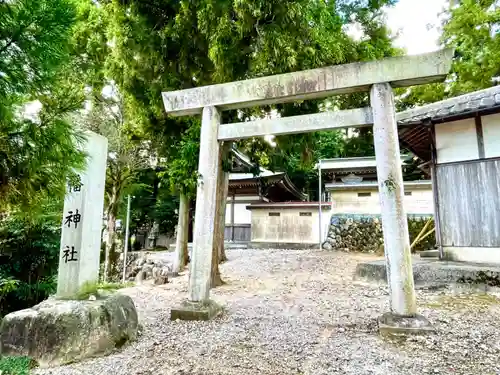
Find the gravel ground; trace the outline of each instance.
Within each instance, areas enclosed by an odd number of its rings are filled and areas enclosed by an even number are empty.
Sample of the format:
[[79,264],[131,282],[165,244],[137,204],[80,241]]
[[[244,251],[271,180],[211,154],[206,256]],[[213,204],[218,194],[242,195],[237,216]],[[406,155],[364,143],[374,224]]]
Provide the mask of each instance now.
[[140,339],[111,355],[53,369],[37,370],[37,374],[75,375],[80,374],[124,375],[183,374],[187,375],[230,374],[384,374],[456,374],[479,375],[500,374],[500,299],[493,295],[467,294],[458,295],[448,290],[433,291],[421,290],[417,291],[420,312],[432,322],[437,330],[436,335],[397,342],[384,340],[377,335],[376,317],[388,310],[387,287],[357,283],[351,281],[357,262],[373,258],[367,255],[317,251],[245,250],[231,250],[227,253],[229,260],[220,269],[228,284],[211,292],[214,299],[226,306],[226,312],[219,318],[210,322],[170,322],[169,309],[187,296],[187,278],[186,274],[163,286],[144,285],[122,290],[133,298],[137,306],[144,329]]

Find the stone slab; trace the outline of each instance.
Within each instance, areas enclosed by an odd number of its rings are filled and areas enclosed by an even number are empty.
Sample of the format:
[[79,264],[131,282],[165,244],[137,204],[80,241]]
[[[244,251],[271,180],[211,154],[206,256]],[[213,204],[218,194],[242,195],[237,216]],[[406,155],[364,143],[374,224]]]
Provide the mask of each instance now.
[[[477,287],[477,289],[488,289],[500,287],[500,266],[496,265],[488,265],[460,262],[442,261],[432,258],[420,258],[415,255],[412,259],[414,282],[417,287],[440,286],[444,286],[452,284],[469,285]],[[356,268],[354,279],[359,281],[378,282],[387,283],[387,277],[385,259],[359,263]]]
[[319,243],[285,243],[263,242],[251,242],[247,244],[249,249],[291,249],[295,250],[310,249],[319,249]]
[[176,116],[200,114],[204,107],[214,106],[222,110],[226,110],[244,108],[303,100],[318,99],[334,95],[364,91],[368,91],[373,84],[388,82],[394,87],[403,87],[440,81],[444,80],[450,69],[454,51],[449,49],[418,55],[393,57],[375,61],[353,63],[252,79],[227,83],[162,93],[164,105],[166,112]]
[[420,258],[438,258],[439,256],[439,250],[426,250],[419,252],[419,254]]
[[385,313],[378,319],[379,333],[383,336],[394,337],[398,337],[412,335],[426,335],[434,333],[435,331],[431,324],[424,316],[417,314],[411,317],[405,317],[396,315],[392,313]]
[[202,302],[194,302],[186,301],[182,302],[180,306],[171,309],[171,320],[193,320],[206,321],[211,320],[222,312],[222,307],[212,300]]
[[80,360],[98,355],[108,354],[128,341],[136,339],[138,330],[138,316],[132,299],[128,296],[118,293],[114,293],[105,297],[92,301],[87,300],[83,301],[49,299],[29,309],[22,310],[8,314],[3,318],[0,328],[0,355],[28,356],[36,360],[40,367],[56,366]]
[[325,112],[314,114],[250,121],[237,123],[225,124],[220,126],[218,139],[221,141],[243,139],[271,134],[276,135],[294,134],[311,132],[364,126],[373,124],[372,114],[370,108],[361,108],[359,109],[345,110]]

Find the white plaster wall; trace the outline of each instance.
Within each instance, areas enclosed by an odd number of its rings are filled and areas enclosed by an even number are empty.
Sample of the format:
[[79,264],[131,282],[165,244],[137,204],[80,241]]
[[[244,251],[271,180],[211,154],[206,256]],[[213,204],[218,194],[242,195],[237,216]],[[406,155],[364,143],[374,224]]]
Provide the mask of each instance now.
[[462,120],[438,124],[435,125],[436,138],[437,160],[438,163],[445,163],[477,159],[479,158],[475,119],[472,118]]
[[235,215],[234,222],[236,224],[251,224],[252,219],[251,218],[251,211],[246,209],[246,207],[250,204],[248,203],[237,203],[235,204],[234,215]]
[[[252,210],[252,242],[259,242],[282,243],[303,244],[319,244],[319,213],[317,207],[305,207],[301,208],[295,207],[289,208],[261,208]],[[322,212],[322,221],[323,241],[325,238],[331,215],[331,210],[325,208]],[[281,214],[279,216],[270,216],[269,212]],[[301,213],[311,213],[311,216],[300,216]]]
[[[332,210],[333,213],[355,214],[380,214],[380,204],[378,191],[358,190],[360,191],[331,191],[331,196],[333,209]],[[429,214],[434,212],[432,190],[429,186],[429,189],[422,189],[414,190],[408,189],[405,191],[412,192],[411,196],[404,195],[404,206],[407,214]],[[357,194],[361,192],[367,193],[370,192],[372,196],[366,197],[359,197]]]
[[483,141],[485,152],[485,157],[488,158],[496,157],[500,157],[500,114],[492,114],[494,115],[483,116],[482,119]]
[[[235,196],[234,220],[234,224],[251,224],[251,212],[245,208],[252,203],[249,202],[261,203],[262,201],[259,196],[239,195]],[[232,221],[231,215],[233,210],[231,208],[233,203],[232,196],[228,196],[226,204],[226,212],[225,221],[226,225],[231,225]],[[238,201],[243,201],[245,202],[238,203]]]
[[493,264],[500,264],[500,248],[476,247],[443,247],[446,256],[455,261],[470,262],[476,263]]
[[232,216],[232,209],[231,211],[232,203],[233,202],[228,201],[226,205],[225,223],[230,225],[232,221],[231,214]]

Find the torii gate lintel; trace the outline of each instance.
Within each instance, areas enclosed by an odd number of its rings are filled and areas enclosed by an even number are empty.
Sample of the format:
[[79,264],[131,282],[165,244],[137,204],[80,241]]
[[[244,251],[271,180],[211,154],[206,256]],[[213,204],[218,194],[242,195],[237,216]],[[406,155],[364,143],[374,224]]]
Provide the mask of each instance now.
[[[199,167],[193,248],[190,270],[188,301],[177,309],[172,309],[171,319],[209,319],[218,313],[217,306],[209,299],[212,250],[223,237],[215,231],[224,231],[224,226],[216,225],[216,212],[224,214],[226,199],[215,199],[225,187],[220,171],[220,143],[238,139],[269,134],[288,134],[348,127],[369,126],[373,124],[374,139],[388,279],[391,297],[391,313],[382,315],[381,326],[388,321],[392,324],[400,317],[409,325],[417,314],[407,221],[403,205],[404,195],[393,88],[443,81],[451,68],[453,50],[448,49],[421,55],[396,57],[375,61],[341,65],[184,90],[162,93],[166,112],[177,116],[202,114]],[[267,120],[263,120],[221,125],[220,112],[224,110],[244,108],[259,105],[290,102],[295,100],[314,99],[360,91],[370,91],[370,108],[365,108]],[[422,317],[417,317],[415,325],[422,326]]]

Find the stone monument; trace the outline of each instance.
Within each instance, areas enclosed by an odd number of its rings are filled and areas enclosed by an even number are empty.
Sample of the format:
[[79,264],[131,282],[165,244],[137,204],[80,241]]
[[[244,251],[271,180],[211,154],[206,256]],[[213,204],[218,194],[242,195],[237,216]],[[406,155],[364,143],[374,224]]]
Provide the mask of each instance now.
[[76,294],[84,283],[97,283],[99,278],[100,246],[101,230],[103,217],[104,195],[107,155],[107,139],[93,132],[87,132],[86,152],[88,158],[86,167],[83,171],[68,179],[67,190],[64,205],[58,274],[57,291],[57,297],[70,297]]
[[11,313],[3,318],[0,328],[0,355],[28,356],[34,359],[42,367],[64,364],[97,355],[109,353],[129,340],[136,339],[138,328],[138,317],[133,300],[128,295],[100,291],[87,295],[80,293],[82,286],[86,283],[94,284],[98,282],[99,274],[101,227],[103,219],[104,194],[107,156],[107,141],[104,137],[88,131],[85,150],[87,155],[86,169],[69,177],[64,205],[57,291],[56,298],[52,297],[31,308]]

